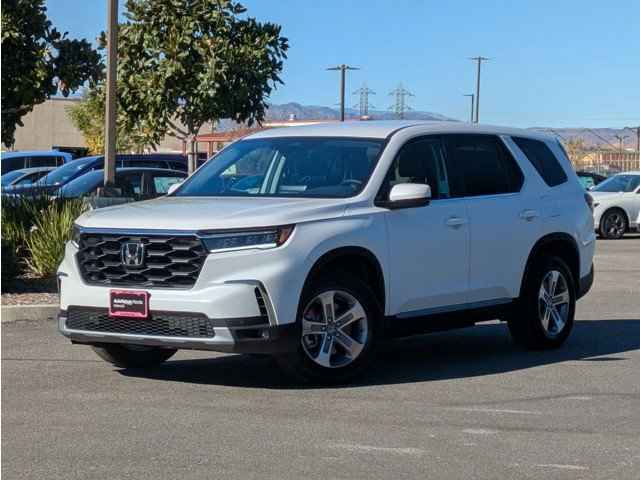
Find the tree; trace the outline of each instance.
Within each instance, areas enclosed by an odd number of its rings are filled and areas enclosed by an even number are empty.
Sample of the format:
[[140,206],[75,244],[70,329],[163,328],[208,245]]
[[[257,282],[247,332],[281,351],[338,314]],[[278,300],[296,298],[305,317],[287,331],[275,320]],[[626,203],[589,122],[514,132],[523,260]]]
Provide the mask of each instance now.
[[270,23],[260,23],[252,18],[239,18],[246,10],[242,5],[230,0],[126,0],[126,22],[120,26],[118,52],[118,101],[129,128],[142,128],[156,145],[167,133],[190,142],[192,151],[190,167],[194,166],[194,138],[206,122],[227,118],[250,125],[263,120],[267,106],[266,100],[274,87],[283,81],[279,78],[288,47],[287,39],[280,36],[281,26]]
[[1,17],[2,27],[2,40],[1,79],[2,85],[1,104],[1,134],[2,142],[9,146],[13,145],[16,126],[22,126],[22,117],[31,111],[35,105],[41,103],[59,91],[66,97],[88,81],[97,81],[102,72],[103,67],[99,53],[85,40],[72,40],[67,38],[67,33],[58,32],[47,18],[44,0],[3,0]]
[[[67,111],[75,127],[82,132],[87,146],[92,154],[101,154],[105,151],[104,146],[105,111],[105,85],[101,82],[94,87],[85,90],[82,101],[68,108]],[[139,129],[133,130],[127,127],[123,116],[119,115],[117,119],[116,151],[121,152],[141,152],[153,143],[145,133]]]

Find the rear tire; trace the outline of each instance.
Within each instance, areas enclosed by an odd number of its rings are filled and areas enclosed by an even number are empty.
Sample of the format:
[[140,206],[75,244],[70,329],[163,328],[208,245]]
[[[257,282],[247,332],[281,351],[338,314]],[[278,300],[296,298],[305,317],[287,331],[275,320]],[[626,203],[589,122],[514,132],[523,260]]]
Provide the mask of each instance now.
[[538,259],[527,274],[521,297],[518,301],[513,315],[508,320],[509,330],[514,341],[528,349],[536,350],[558,348],[563,344],[569,335],[573,326],[576,298],[575,283],[570,270],[565,262],[561,258],[552,256],[545,256]]
[[373,359],[381,328],[382,311],[371,289],[359,279],[347,273],[337,272],[331,277],[324,276],[315,280],[305,288],[300,301],[297,320],[300,333],[300,342],[294,352],[276,356],[277,361],[283,370],[298,380],[306,383],[327,384],[336,384],[343,383],[362,373],[369,365]]
[[624,212],[618,208],[612,208],[604,213],[601,217],[598,232],[603,239],[611,239],[613,240],[622,238],[628,228],[628,221]]
[[121,368],[146,368],[155,366],[162,363],[174,355],[177,350],[153,347],[119,344],[102,344],[104,345],[92,347],[96,354],[105,361]]

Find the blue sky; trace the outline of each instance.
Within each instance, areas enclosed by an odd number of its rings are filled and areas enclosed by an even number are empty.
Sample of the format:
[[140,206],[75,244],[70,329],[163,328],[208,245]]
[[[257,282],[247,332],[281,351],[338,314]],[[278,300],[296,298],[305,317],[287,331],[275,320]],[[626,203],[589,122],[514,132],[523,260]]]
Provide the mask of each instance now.
[[[327,0],[320,2],[308,0],[244,0],[249,14],[261,20],[280,23],[291,44],[283,75],[284,84],[270,97],[273,104],[294,101],[304,104],[334,106],[338,100],[338,73],[324,71],[325,67],[345,62],[362,68],[348,77],[348,92],[353,91],[364,81],[377,93],[370,100],[379,109],[387,109],[394,100],[387,94],[401,82],[416,95],[408,102],[415,110],[427,110],[466,120],[469,115],[469,99],[462,95],[475,89],[475,66],[467,57],[482,55],[493,59],[482,66],[481,122],[517,126],[583,127],[617,127],[640,124],[640,1],[564,0],[461,1],[377,0]],[[73,36],[94,39],[106,24],[106,0],[48,0],[49,15],[55,26]],[[354,95],[350,100],[354,104],[358,101]]]

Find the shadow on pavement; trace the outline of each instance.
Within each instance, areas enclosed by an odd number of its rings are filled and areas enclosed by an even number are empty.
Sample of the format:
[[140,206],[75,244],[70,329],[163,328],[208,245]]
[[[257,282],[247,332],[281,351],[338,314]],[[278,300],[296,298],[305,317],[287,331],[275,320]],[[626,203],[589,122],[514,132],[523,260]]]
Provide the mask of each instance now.
[[[482,376],[514,371],[569,361],[600,362],[625,361],[624,353],[640,349],[640,319],[576,321],[573,331],[566,344],[558,350],[544,351],[523,351],[511,342],[506,324],[485,324],[470,328],[391,341],[381,349],[377,360],[366,374],[354,382],[342,387],[354,387],[376,385],[385,385]],[[150,370],[120,369],[121,374],[126,376],[201,384],[261,388],[289,389],[314,387],[297,385],[288,379],[279,369],[273,360],[267,357],[261,358],[244,355],[228,355],[209,359],[169,361],[160,367]]]

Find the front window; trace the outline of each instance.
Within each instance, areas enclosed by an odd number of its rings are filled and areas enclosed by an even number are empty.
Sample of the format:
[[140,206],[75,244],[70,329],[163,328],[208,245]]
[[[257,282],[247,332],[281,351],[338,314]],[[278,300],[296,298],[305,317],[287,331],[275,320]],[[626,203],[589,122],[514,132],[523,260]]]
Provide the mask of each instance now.
[[228,147],[201,168],[176,191],[175,196],[245,196],[302,197],[306,198],[323,197],[343,198],[353,196],[364,188],[375,166],[383,145],[383,139],[337,138],[320,137],[312,138],[283,137],[240,141]]
[[640,185],[640,175],[620,174],[609,178],[596,186],[592,191],[601,192],[634,192]]
[[89,158],[80,159],[66,163],[62,166],[55,169],[43,178],[43,183],[50,185],[61,185],[76,177],[78,173],[86,169],[91,164],[94,162],[95,158],[87,157]]

